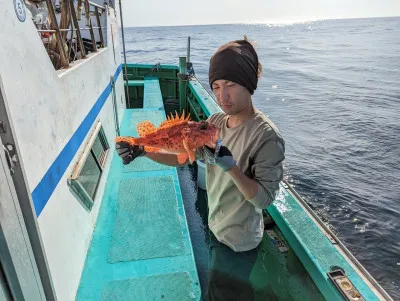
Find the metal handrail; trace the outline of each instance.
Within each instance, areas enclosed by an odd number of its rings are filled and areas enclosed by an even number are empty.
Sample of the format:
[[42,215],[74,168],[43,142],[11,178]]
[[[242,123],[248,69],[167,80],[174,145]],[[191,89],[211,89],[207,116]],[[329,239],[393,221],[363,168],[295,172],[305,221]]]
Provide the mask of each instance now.
[[124,66],[124,78],[126,82],[125,89],[126,96],[127,100],[128,108],[130,108],[130,100],[129,93],[128,76],[127,70],[126,55],[125,45],[124,30],[123,20],[122,7],[122,0],[119,0],[120,19],[121,23],[122,42],[123,48]]
[[105,10],[106,9],[105,6],[100,5],[96,3],[89,1],[88,1],[90,5],[92,5],[94,7],[101,8],[99,9]]
[[[37,30],[37,32],[46,32],[55,33],[56,31],[57,30],[47,29],[49,30],[43,29],[41,30]],[[78,29],[59,29],[60,32],[64,32],[77,31]],[[103,26],[104,27],[92,27],[92,30],[93,29],[97,29],[101,28],[102,29],[107,28]],[[89,27],[85,28],[79,28],[80,31],[81,30],[90,30],[91,28],[87,28]]]
[[[94,34],[94,30],[97,29],[100,41],[100,48],[105,48],[102,30],[106,28],[106,26],[101,26],[99,11],[106,11],[106,6],[100,5],[88,0],[79,0],[75,7],[74,0],[64,0],[66,1],[63,5],[63,15],[58,23],[53,5],[52,0],[46,0],[47,8],[53,29],[39,29],[36,31],[40,34],[47,33],[55,34],[56,42],[56,49],[48,49],[49,55],[55,53],[60,59],[60,66],[52,59],[54,65],[56,69],[69,67],[69,63],[75,60],[76,56],[70,61],[70,57],[72,46],[72,40],[76,38],[77,43],[79,46],[82,60],[86,57],[86,52],[81,33],[84,30],[89,30],[92,44],[92,52],[97,52],[97,48],[98,46]],[[84,6],[87,21],[86,23],[87,27],[79,27],[80,13],[83,4]],[[90,7],[94,7],[94,15],[96,18],[97,26],[93,26],[90,11]],[[71,32],[70,43],[69,47],[66,47],[67,39],[67,32]],[[72,27],[70,28],[59,28],[60,26],[65,27]],[[65,16],[64,22],[62,21]]]

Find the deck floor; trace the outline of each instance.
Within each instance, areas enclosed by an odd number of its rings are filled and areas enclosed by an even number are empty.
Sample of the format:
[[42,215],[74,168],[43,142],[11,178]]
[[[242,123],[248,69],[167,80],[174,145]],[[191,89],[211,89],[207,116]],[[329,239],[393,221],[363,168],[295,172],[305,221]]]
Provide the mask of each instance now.
[[[87,257],[76,299],[79,300],[201,300],[201,290],[184,209],[180,186],[176,168],[170,167],[155,163],[146,158],[139,158],[125,167],[113,149],[113,158],[97,223]],[[121,127],[121,135],[137,136],[136,123],[142,120],[150,120],[157,126],[165,117],[164,111],[157,109],[132,109],[125,111]]]

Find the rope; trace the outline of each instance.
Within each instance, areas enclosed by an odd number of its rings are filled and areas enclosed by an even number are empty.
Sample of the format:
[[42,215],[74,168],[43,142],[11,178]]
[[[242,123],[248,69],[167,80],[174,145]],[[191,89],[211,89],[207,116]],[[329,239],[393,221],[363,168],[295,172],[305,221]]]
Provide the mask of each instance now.
[[161,70],[161,65],[160,63],[156,63],[150,70],[151,71],[149,71],[143,75],[144,77],[148,75],[148,74],[152,74],[157,71],[157,72]]

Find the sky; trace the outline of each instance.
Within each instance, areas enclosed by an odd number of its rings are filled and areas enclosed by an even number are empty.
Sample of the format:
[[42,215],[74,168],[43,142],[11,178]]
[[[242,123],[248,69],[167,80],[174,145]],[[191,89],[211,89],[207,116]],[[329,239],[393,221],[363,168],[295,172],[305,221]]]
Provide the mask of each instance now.
[[122,6],[124,27],[145,26],[165,26],[211,24],[254,23],[290,23],[326,19],[359,18],[394,16],[400,16],[400,0],[228,0],[201,0],[197,1],[185,0],[121,0]]

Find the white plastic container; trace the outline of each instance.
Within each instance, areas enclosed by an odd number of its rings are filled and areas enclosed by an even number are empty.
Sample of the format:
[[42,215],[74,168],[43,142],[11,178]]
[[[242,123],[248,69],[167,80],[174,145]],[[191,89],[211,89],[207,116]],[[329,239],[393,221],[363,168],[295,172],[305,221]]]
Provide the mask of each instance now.
[[206,165],[204,161],[202,160],[197,160],[197,179],[198,187],[202,189],[202,190],[206,190]]

